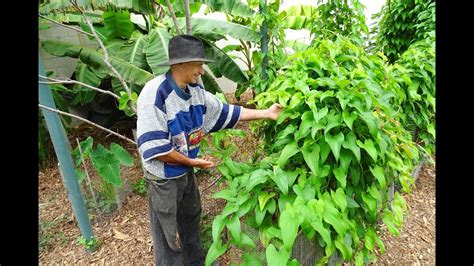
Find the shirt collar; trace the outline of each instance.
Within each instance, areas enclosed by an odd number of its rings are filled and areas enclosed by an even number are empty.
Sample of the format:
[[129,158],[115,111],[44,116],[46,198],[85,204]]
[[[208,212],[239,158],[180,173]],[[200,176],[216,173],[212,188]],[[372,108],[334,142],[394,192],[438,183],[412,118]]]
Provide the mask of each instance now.
[[[187,100],[191,98],[191,95],[183,90],[177,86],[177,84],[173,78],[170,69],[166,74],[166,78],[171,85],[173,89],[179,97],[183,99],[183,100]],[[186,85],[186,86],[189,91],[188,85]]]

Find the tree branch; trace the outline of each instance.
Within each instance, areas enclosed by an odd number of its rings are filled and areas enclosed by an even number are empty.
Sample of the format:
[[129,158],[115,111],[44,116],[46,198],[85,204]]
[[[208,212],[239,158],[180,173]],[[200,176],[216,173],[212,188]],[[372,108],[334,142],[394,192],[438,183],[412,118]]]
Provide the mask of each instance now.
[[166,0],[166,3],[171,16],[175,27],[177,32],[177,34],[181,34],[182,33],[180,29],[179,30],[179,25],[177,21],[176,14],[175,16],[174,10],[170,2],[170,0]]
[[69,79],[63,80],[53,78],[49,77],[41,76],[43,75],[37,75],[40,77],[44,79],[52,80],[52,82],[40,81],[39,82],[39,83],[44,84],[77,84],[91,89],[102,93],[110,95],[115,98],[119,100],[120,100],[120,96],[119,96],[114,93],[110,91],[103,90],[93,86],[74,80]]
[[191,17],[190,12],[189,4],[189,0],[184,0],[184,6],[186,18],[186,34],[191,35],[192,33]]
[[39,104],[38,105],[38,106],[44,109],[58,113],[64,115],[72,117],[92,125],[101,129],[120,138],[132,143],[136,146],[136,142],[124,136],[110,130],[104,127],[90,121],[81,117],[65,112],[55,109]]
[[84,31],[80,29],[67,25],[61,23],[51,19],[47,17],[40,14],[39,13],[40,18],[41,16],[42,18],[57,24],[62,26],[76,31],[92,37],[94,37],[94,35],[90,33]]
[[114,74],[117,79],[121,82],[128,95],[130,100],[129,105],[131,109],[132,110],[136,113],[137,111],[133,103],[133,101],[131,101],[132,97],[131,90],[128,86],[123,78],[112,65],[109,60],[109,57],[108,52],[103,43],[98,36],[91,22],[82,9],[77,5],[76,0],[70,0],[70,1],[81,13],[92,32],[96,40],[99,44],[104,53],[104,59],[103,57],[104,62]]

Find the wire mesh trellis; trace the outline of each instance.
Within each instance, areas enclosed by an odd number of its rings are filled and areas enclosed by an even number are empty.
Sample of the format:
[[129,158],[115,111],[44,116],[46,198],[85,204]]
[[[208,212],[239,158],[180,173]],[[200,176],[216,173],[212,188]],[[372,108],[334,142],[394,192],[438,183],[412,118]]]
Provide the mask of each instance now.
[[[315,236],[312,240],[308,240],[305,235],[300,233],[295,240],[292,250],[291,257],[293,259],[297,259],[302,266],[313,266],[320,259],[324,256],[324,249],[319,246]],[[265,248],[260,240],[259,231],[243,222],[242,221],[241,226],[242,232],[248,235],[252,239],[256,246],[251,253],[262,260],[265,266],[266,264],[265,258]],[[241,264],[243,261],[242,256],[245,252],[233,246],[229,249],[231,263]],[[331,257],[327,264],[332,266],[342,262],[336,251]]]

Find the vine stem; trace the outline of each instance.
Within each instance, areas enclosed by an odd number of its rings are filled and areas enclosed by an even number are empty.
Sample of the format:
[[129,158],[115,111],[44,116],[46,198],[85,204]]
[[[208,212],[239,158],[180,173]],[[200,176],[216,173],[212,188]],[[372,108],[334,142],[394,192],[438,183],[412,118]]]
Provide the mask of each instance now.
[[[427,159],[430,163],[434,163],[434,161],[427,151],[419,144],[413,141],[407,140],[399,136],[396,136],[398,138],[401,140],[415,145],[423,151],[427,155]],[[392,134],[387,130],[383,128],[381,128],[382,130],[391,136],[395,136],[394,134]]]

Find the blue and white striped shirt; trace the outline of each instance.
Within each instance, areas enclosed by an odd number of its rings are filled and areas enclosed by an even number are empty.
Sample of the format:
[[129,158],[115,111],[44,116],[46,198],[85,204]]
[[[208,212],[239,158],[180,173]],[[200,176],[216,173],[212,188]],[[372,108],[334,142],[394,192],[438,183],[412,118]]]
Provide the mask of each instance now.
[[170,164],[154,158],[170,153],[173,149],[190,158],[196,158],[199,151],[202,135],[223,129],[235,127],[240,118],[241,107],[236,105],[222,103],[216,96],[208,92],[199,84],[187,84],[187,93],[179,88],[172,77],[170,71],[153,79],[146,83],[137,100],[137,146],[144,168],[152,174],[161,178],[171,179],[180,177],[189,171],[190,167],[182,165]]

